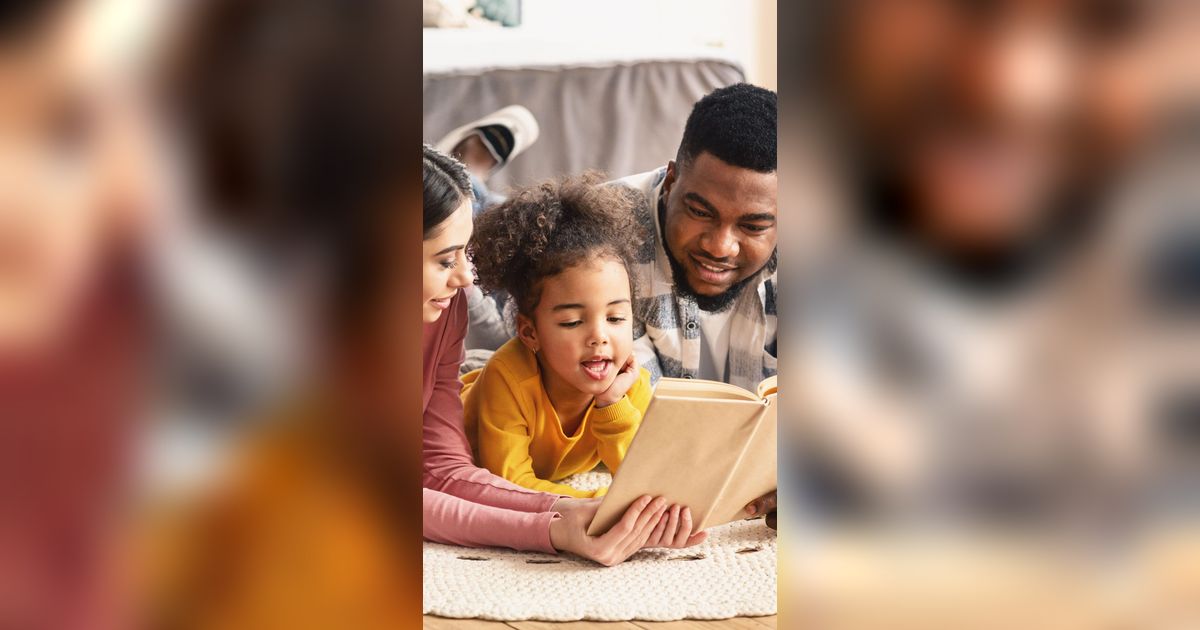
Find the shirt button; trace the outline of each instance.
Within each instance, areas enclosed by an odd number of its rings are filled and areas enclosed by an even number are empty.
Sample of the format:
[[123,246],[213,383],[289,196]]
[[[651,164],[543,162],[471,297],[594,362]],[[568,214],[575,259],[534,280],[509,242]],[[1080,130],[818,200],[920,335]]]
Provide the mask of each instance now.
[[687,330],[692,331],[694,331],[697,327],[697,323],[694,321],[687,321],[686,326]]

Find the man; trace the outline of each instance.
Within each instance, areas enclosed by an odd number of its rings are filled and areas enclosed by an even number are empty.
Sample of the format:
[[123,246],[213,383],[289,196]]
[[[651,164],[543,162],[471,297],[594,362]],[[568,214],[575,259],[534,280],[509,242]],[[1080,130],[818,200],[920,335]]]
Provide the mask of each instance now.
[[892,500],[909,507],[1019,516],[1072,507],[1081,460],[1097,464],[1096,488],[1120,486],[1104,482],[1126,455],[1115,450],[1132,445],[1129,417],[1114,418],[1128,404],[1119,329],[1105,326],[1113,312],[1095,298],[1116,285],[1117,275],[1100,278],[1100,291],[1088,294],[1087,283],[1096,279],[1087,248],[1106,202],[1144,148],[1156,121],[1149,51],[1161,16],[1159,4],[1128,0],[960,2],[867,0],[838,6],[828,32],[838,32],[827,100],[853,162],[848,167],[860,230],[816,295],[804,294],[807,330],[794,355],[810,427],[820,424],[822,444],[838,444],[843,470],[833,475],[854,487],[837,488],[838,500],[852,504]]
[[833,106],[847,124],[858,180],[872,231],[926,254],[938,269],[969,285],[1016,284],[1054,266],[1042,265],[1069,251],[1131,158],[1153,122],[1147,49],[1158,4],[1125,0],[968,2],[921,2],[901,8],[892,3],[870,0],[841,7],[842,62],[831,70],[836,82]]
[[635,349],[638,359],[656,379],[662,376],[724,381],[753,391],[761,380],[776,373],[776,251],[777,183],[776,166],[777,98],[774,92],[744,83],[717,89],[697,102],[689,116],[675,160],[656,170],[622,179],[618,183],[643,192],[646,202],[641,208],[645,242],[636,272]]

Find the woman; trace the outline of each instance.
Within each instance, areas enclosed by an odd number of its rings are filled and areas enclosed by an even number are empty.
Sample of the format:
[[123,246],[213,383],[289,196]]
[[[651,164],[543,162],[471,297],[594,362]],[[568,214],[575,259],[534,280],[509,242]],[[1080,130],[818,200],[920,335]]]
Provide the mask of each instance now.
[[681,526],[678,510],[669,510],[665,500],[644,496],[631,506],[616,527],[600,537],[589,537],[585,532],[599,504],[598,500],[580,500],[532,491],[510,483],[474,465],[464,430],[458,371],[464,355],[463,343],[467,326],[467,300],[463,290],[473,282],[465,247],[472,233],[471,188],[464,165],[426,145],[423,150],[423,318],[425,322],[422,341],[424,429],[423,444],[423,533],[428,540],[472,546],[499,546],[548,552],[569,551],[607,565],[619,563],[643,546],[687,546],[701,541],[705,535]]

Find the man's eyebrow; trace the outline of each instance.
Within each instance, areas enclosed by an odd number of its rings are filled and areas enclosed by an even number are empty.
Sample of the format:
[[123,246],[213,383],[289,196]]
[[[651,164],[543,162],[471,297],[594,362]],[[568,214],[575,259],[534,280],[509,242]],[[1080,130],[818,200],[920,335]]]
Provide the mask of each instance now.
[[[702,206],[709,211],[715,214],[720,214],[719,210],[710,202],[700,195],[694,192],[689,192],[684,195],[685,199],[696,203]],[[768,221],[772,223],[776,223],[776,216],[770,213],[750,213],[739,216],[737,220],[744,221]]]
[[684,195],[684,199],[692,201],[701,205],[714,214],[719,214],[719,210],[710,202],[702,196],[694,192],[688,192]]
[[455,251],[460,250],[465,248],[465,245],[454,245],[443,249],[433,255],[438,256]]

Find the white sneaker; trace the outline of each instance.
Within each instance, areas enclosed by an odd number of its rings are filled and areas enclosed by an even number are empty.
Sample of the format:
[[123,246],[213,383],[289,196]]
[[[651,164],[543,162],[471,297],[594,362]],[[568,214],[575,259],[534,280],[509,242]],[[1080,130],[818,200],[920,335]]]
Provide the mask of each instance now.
[[520,105],[510,105],[481,118],[454,129],[439,140],[435,146],[441,152],[452,155],[455,148],[465,139],[473,135],[478,135],[496,162],[491,172],[495,172],[536,142],[539,134],[539,127],[532,113],[526,108]]

